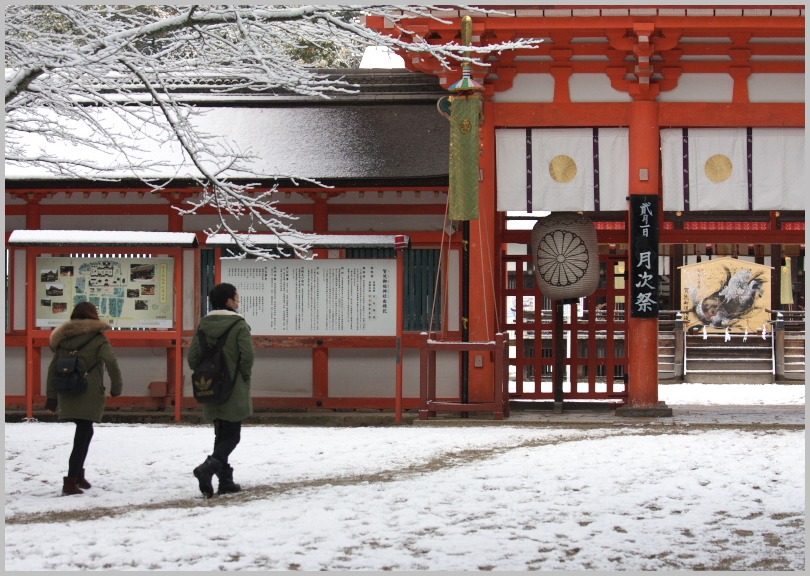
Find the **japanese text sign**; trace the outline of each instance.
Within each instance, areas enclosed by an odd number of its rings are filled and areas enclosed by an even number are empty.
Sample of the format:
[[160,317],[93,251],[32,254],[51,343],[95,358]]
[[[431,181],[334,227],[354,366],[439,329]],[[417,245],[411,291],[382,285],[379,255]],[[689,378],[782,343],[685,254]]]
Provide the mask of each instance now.
[[641,318],[657,318],[659,311],[658,297],[659,293],[658,260],[659,220],[658,214],[659,198],[655,195],[630,195],[631,216],[630,277],[631,316]]

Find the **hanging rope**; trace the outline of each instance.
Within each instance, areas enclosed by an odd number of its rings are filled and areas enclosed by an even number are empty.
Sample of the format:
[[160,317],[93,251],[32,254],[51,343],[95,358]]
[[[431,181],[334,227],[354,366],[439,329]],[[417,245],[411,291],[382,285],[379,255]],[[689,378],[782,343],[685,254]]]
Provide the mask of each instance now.
[[446,300],[448,296],[448,275],[441,272],[447,267],[443,265],[447,253],[445,249],[445,236],[449,236],[446,232],[448,221],[449,202],[446,202],[445,209],[442,232],[442,238],[440,244],[440,252],[437,272],[434,284],[434,290],[428,329],[428,339],[431,336],[435,318],[435,310],[440,278],[442,278],[443,282],[442,298],[443,310],[446,310],[447,305]]
[[[500,332],[501,325],[499,311],[499,307],[497,304],[497,293],[495,285],[495,279],[497,271],[494,270],[494,265],[492,259],[492,247],[489,242],[490,238],[489,235],[483,235],[482,230],[487,229],[486,215],[486,211],[482,211],[481,216],[482,224],[479,228],[479,241],[487,256],[486,262],[489,266],[489,270],[493,272],[490,277],[490,287],[493,301],[495,304],[494,314],[495,318],[495,331]],[[482,276],[482,293],[486,293],[486,287]],[[489,326],[487,322],[487,332],[489,335]],[[483,256],[482,259],[482,270],[484,269],[483,264]],[[486,306],[486,298],[485,303]]]

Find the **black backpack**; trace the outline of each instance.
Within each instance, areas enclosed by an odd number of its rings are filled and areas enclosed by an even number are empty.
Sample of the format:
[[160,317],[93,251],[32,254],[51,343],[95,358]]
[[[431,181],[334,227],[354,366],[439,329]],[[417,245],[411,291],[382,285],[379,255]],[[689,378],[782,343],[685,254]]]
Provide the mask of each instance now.
[[63,356],[57,356],[56,361],[56,369],[52,381],[53,386],[58,394],[75,395],[85,392],[88,384],[87,379],[87,375],[99,364],[100,360],[93,364],[90,368],[85,370],[83,362],[78,356],[78,352],[94,338],[90,338],[85,344]]
[[209,346],[205,334],[198,328],[197,335],[202,353],[202,359],[192,373],[192,388],[194,397],[200,404],[222,404],[229,398],[235,384],[235,374],[232,378],[223,352],[223,348],[229,332],[239,321],[232,324],[217,340],[213,346]]

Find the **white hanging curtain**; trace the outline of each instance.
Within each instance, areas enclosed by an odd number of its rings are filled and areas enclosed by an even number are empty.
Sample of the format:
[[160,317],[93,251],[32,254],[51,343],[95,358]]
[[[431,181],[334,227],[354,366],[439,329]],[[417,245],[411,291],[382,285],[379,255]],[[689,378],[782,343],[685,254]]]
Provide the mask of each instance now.
[[801,128],[753,128],[752,165],[753,203],[752,208],[756,210],[804,210],[806,189],[805,170],[805,131]]
[[801,186],[804,176],[804,130],[791,128],[678,128],[661,130],[662,177],[663,181],[663,205],[665,211],[754,210],[805,209]]
[[562,128],[558,129],[500,129],[496,131],[497,191],[497,210],[502,211],[607,211],[627,209],[629,155],[628,144],[628,130],[624,128]]
[[746,157],[746,128],[718,128],[714,129],[669,129],[661,131],[662,165],[664,184],[664,210],[700,211],[713,210],[749,210],[748,195],[748,163]]

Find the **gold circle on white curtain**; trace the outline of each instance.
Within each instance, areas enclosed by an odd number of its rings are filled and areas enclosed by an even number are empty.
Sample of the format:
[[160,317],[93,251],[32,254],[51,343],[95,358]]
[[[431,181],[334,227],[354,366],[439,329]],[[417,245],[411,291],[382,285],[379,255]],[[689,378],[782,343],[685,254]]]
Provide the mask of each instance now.
[[707,177],[715,183],[720,183],[726,180],[731,176],[733,168],[731,160],[726,156],[722,154],[717,154],[710,157],[705,163],[704,170]]
[[577,171],[577,166],[575,160],[566,155],[558,155],[552,159],[549,165],[549,173],[554,180],[560,183],[566,183],[571,181],[576,177]]

